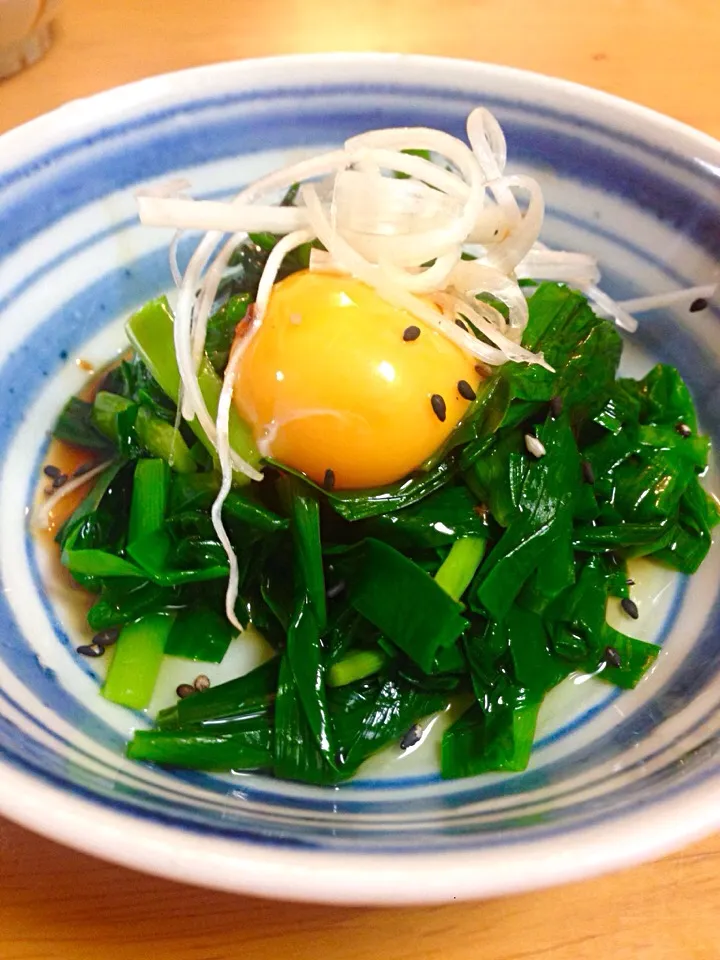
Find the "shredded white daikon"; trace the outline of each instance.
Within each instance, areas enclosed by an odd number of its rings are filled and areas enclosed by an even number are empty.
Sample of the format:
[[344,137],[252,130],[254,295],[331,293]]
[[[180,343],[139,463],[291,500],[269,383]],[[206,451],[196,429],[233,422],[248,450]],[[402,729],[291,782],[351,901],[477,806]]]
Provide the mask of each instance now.
[[600,273],[595,259],[585,254],[549,250],[536,244],[523,258],[514,270],[517,279],[531,279],[537,281],[543,280],[568,283],[577,286],[584,287],[596,285],[600,278]]
[[239,363],[242,353],[237,340],[229,357],[218,406],[217,450],[222,472],[222,480],[220,489],[211,509],[211,518],[215,530],[228,558],[229,574],[225,603],[227,620],[241,633],[243,628],[236,615],[235,608],[239,587],[239,566],[236,554],[222,520],[222,508],[232,485],[232,469],[228,426],[230,410]]
[[[229,558],[230,573],[226,601],[228,619],[241,630],[234,608],[238,589],[238,562],[222,521],[222,507],[236,471],[258,481],[263,475],[230,447],[229,418],[241,358],[262,323],[283,258],[299,245],[318,239],[326,250],[311,250],[310,270],[349,274],[374,288],[380,296],[443,334],[482,363],[496,366],[509,360],[547,365],[542,357],[519,345],[528,317],[527,303],[520,279],[564,281],[582,289],[596,308],[628,331],[637,327],[631,312],[711,296],[715,287],[701,287],[617,304],[597,287],[600,275],[595,259],[584,254],[549,250],[538,241],[544,215],[544,200],[539,184],[531,176],[506,173],[507,147],[502,129],[492,113],[480,107],[470,113],[467,123],[468,144],[442,131],[425,128],[380,128],[351,138],[339,149],[287,166],[251,184],[228,203],[189,199],[186,182],[177,180],[138,194],[139,216],[144,225],[175,228],[170,254],[171,270],[178,289],[173,339],[181,379],[180,408],[185,420],[197,419],[218,453],[223,483],[212,509],[212,521]],[[210,415],[197,376],[204,357],[207,323],[232,255],[250,232],[270,232],[281,236],[265,263],[250,321],[231,351],[215,418]],[[185,230],[206,230],[182,275],[177,264],[178,241]],[[299,183],[298,198],[292,207],[275,204],[277,193]],[[481,339],[458,321],[469,321],[482,335]],[[80,478],[83,483],[103,467]],[[505,307],[508,319],[493,304]],[[57,494],[69,493],[70,483]]]
[[597,307],[599,312],[607,316],[612,317],[618,326],[631,333],[635,332],[637,328],[637,320],[625,309],[620,304],[615,302],[611,297],[594,285],[589,285],[583,289],[589,301]]
[[138,213],[144,225],[159,227],[173,227],[184,230],[209,229],[225,232],[236,232],[239,228],[248,231],[264,230],[282,233],[305,226],[308,221],[303,210],[292,207],[266,206],[252,206],[242,210],[222,202],[148,196],[139,196],[138,201]]
[[239,587],[239,569],[236,555],[222,519],[222,507],[231,489],[232,481],[233,461],[229,436],[229,421],[233,395],[241,359],[256,331],[260,327],[271,288],[285,255],[312,237],[307,231],[298,231],[284,237],[275,247],[268,258],[267,267],[263,274],[249,328],[234,343],[224,375],[223,384],[218,404],[216,424],[216,446],[223,482],[211,509],[211,518],[215,530],[228,558],[229,576],[226,594],[226,617],[239,631],[243,629],[235,614],[235,608]]
[[653,310],[679,305],[686,305],[689,309],[695,301],[710,301],[718,291],[718,284],[712,284],[670,291],[666,293],[636,298],[620,302],[619,306],[625,311],[633,313],[641,313]]

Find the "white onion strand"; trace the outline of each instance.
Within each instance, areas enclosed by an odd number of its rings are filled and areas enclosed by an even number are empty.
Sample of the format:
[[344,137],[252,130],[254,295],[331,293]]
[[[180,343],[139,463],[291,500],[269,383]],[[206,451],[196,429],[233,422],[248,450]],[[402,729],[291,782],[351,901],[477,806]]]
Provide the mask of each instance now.
[[211,517],[214,528],[227,556],[229,568],[228,584],[226,589],[225,606],[227,620],[241,632],[243,628],[236,616],[235,605],[239,590],[239,568],[238,559],[222,520],[222,508],[231,488],[232,480],[232,463],[229,436],[229,417],[240,358],[242,352],[234,347],[230,355],[218,404],[217,427],[217,449],[222,475],[221,487],[211,509]]
[[650,296],[636,298],[619,302],[618,305],[625,311],[632,313],[640,313],[658,309],[662,309],[680,304],[689,306],[692,302],[698,299],[710,301],[716,294],[718,288],[715,284],[687,288]]

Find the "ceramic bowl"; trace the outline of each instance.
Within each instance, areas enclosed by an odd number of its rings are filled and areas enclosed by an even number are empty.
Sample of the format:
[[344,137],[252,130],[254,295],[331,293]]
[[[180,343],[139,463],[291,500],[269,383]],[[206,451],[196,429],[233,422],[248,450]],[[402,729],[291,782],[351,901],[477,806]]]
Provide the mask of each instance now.
[[[592,253],[601,263],[604,289],[619,299],[687,287],[717,279],[720,259],[720,144],[676,122],[621,100],[562,81],[480,63],[384,55],[331,55],[228,63],[151,79],[66,106],[0,139],[0,789],[0,812],[59,841],[144,871],[228,890],[324,902],[390,904],[489,896],[572,880],[660,855],[720,826],[720,551],[715,549],[692,579],[641,570],[637,634],[663,645],[656,666],[634,691],[619,693],[576,676],[554,693],[544,708],[532,761],[526,773],[444,782],[436,774],[433,737],[407,757],[390,748],[351,783],[336,789],[312,788],[259,775],[215,776],[166,771],[126,761],[123,747],[131,728],[148,720],[102,700],[94,667],[74,654],[84,631],[74,606],[48,573],[47,554],[31,535],[30,508],[49,429],[64,401],[88,376],[75,361],[101,364],[122,346],[122,321],[134,308],[172,286],[167,263],[168,232],[142,229],[136,218],[133,191],[138,185],[187,176],[197,196],[224,197],[274,166],[373,127],[428,124],[461,136],[469,109],[483,103],[496,113],[506,131],[512,165],[539,178],[549,207],[542,238],[550,245]],[[705,428],[717,440],[720,429],[720,314],[716,305],[695,313],[684,300],[671,310],[646,315],[627,347],[627,363],[640,373],[657,359],[677,364],[694,392]],[[170,663],[164,680],[168,689],[183,666]],[[240,669],[244,651],[238,650],[223,669]]]

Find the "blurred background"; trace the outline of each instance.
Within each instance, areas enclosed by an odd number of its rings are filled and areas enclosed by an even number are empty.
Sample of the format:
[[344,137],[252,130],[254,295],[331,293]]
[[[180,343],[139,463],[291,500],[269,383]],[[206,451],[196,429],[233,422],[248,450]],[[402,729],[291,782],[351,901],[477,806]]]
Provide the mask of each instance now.
[[[0,83],[0,130],[11,127],[71,99],[154,74],[217,61],[275,54],[365,50],[437,54],[513,65],[585,83],[658,109],[715,135],[720,135],[720,82],[717,75],[720,46],[720,6],[717,0],[596,0],[589,4],[568,0],[380,0],[264,0],[215,0],[205,3],[184,0],[62,0],[54,26],[55,42],[45,57],[26,72]],[[35,8],[56,7],[55,0],[0,0],[0,23],[3,10],[24,2]]]

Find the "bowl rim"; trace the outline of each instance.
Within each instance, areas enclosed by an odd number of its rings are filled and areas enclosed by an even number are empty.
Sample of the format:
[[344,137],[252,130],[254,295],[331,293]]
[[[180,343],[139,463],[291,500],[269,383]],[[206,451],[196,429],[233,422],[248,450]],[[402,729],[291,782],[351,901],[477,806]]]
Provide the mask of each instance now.
[[684,141],[692,144],[696,151],[694,159],[707,151],[717,159],[720,154],[720,139],[662,112],[624,97],[571,80],[540,72],[502,64],[436,55],[386,52],[338,52],[288,54],[219,61],[149,76],[71,100],[0,134],[0,173],[5,165],[3,154],[32,154],[54,137],[67,142],[69,124],[81,125],[99,114],[102,106],[107,117],[113,107],[138,108],[151,105],[182,81],[193,78],[198,82],[198,93],[203,83],[230,71],[253,74],[264,70],[276,73],[275,87],[293,87],[295,71],[325,65],[340,68],[376,65],[383,68],[382,77],[387,79],[390,66],[413,67],[447,75],[450,71],[475,73],[478,77],[491,76],[506,83],[532,84],[539,93],[564,93],[603,110],[624,112],[636,120],[660,127],[680,138],[682,149],[673,144],[675,154],[685,154]]
[[133,844],[127,843],[130,816],[99,800],[77,798],[1,763],[0,812],[10,820],[52,840],[116,864],[170,880],[227,892],[299,902],[363,906],[397,906],[446,903],[451,901],[493,898],[532,891],[590,878],[661,857],[706,836],[720,826],[717,789],[709,784],[682,797],[682,816],[678,816],[677,797],[669,798],[654,807],[651,819],[641,808],[606,826],[600,824],[583,830],[572,836],[572,847],[551,838],[495,849],[392,855],[287,849],[220,838],[132,817]]
[[[226,891],[317,903],[388,905],[435,903],[516,893],[582,879],[659,857],[720,828],[720,807],[713,782],[687,789],[681,796],[682,816],[678,815],[678,797],[667,798],[653,807],[652,815],[641,809],[626,813],[608,825],[587,826],[573,835],[572,848],[551,838],[495,849],[390,855],[276,848],[241,840],[206,836],[192,830],[160,824],[113,809],[112,802],[77,797],[19,770],[0,758],[0,813],[33,831],[89,854],[165,878]],[[398,68],[398,82],[404,67],[421,68],[447,85],[450,73],[520,85],[532,84],[545,95],[564,96],[576,104],[614,112],[660,133],[675,154],[709,157],[720,166],[720,142],[682,122],[628,100],[574,82],[512,67],[437,56],[383,53],[317,53],[228,61],[156,75],[72,101],[0,135],[0,173],[56,142],[67,142],[80,129],[120,110],[152,106],[174,87],[183,97],[193,81],[212,87],[214,79],[232,73],[252,84],[253,75],[267,70],[291,78],[286,85],[295,86],[303,68],[326,68],[338,76],[344,68],[373,68],[386,77],[391,66]],[[135,842],[127,843],[129,825]]]

